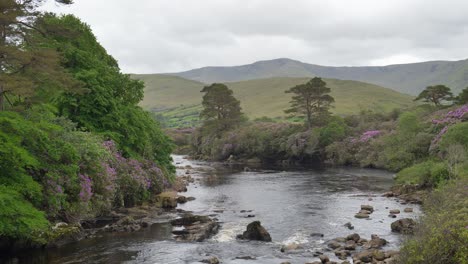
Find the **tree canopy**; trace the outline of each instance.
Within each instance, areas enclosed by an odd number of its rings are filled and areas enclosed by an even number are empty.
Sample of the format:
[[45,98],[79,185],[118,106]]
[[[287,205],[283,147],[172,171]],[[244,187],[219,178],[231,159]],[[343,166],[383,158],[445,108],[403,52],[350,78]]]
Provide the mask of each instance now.
[[287,90],[286,93],[293,93],[292,99],[290,102],[291,107],[284,112],[300,117],[305,117],[307,127],[311,129],[314,120],[318,123],[323,122],[324,119],[330,115],[329,109],[334,101],[334,98],[330,95],[331,89],[327,87],[325,82],[320,77],[316,77],[304,84],[298,85]]
[[468,103],[468,87],[466,88],[460,92],[460,93],[456,98],[455,100],[457,104],[464,104]]
[[59,113],[77,123],[82,128],[102,134],[108,138],[116,141],[126,156],[145,158],[158,161],[162,165],[172,168],[170,156],[172,149],[169,139],[163,134],[155,120],[137,104],[143,99],[144,82],[131,79],[129,75],[121,73],[116,60],[100,45],[89,27],[77,18],[71,15],[60,17],[51,14],[47,14],[37,21],[37,26],[47,34],[46,42],[48,46],[59,52],[63,56],[62,65],[77,80],[81,82],[86,91],[76,90],[68,90],[55,100]]
[[422,100],[426,102],[432,103],[437,106],[441,105],[444,101],[452,101],[453,99],[453,95],[449,87],[448,87],[444,85],[436,85],[434,86],[429,86],[424,90],[414,99],[415,101]]
[[[43,1],[37,0],[26,0],[22,1],[12,0],[3,0],[0,4],[0,111],[5,109],[5,101],[11,106],[25,105],[29,107],[33,101],[36,101],[41,98],[52,97],[61,90],[69,88],[76,88],[78,83],[70,77],[60,64],[60,57],[58,53],[51,49],[43,46],[42,43],[36,36],[44,36],[47,34],[36,26],[36,20],[40,14],[36,9],[41,5]],[[71,1],[62,0],[57,2],[70,5]]]
[[233,91],[229,89],[225,84],[215,83],[204,87],[201,92],[204,93],[202,104],[203,108],[204,108],[200,114],[200,117],[205,120],[204,124],[205,128],[209,128],[217,132],[223,131],[236,126],[242,121],[242,114],[239,100],[236,99],[233,95]]

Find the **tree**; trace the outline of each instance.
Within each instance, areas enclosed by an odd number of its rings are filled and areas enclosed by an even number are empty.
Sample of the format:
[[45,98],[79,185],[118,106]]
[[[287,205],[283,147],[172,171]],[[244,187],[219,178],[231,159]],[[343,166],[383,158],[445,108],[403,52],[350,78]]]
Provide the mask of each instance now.
[[292,100],[290,101],[291,107],[284,112],[289,113],[295,116],[306,117],[306,123],[308,128],[310,129],[315,118],[319,122],[330,115],[329,109],[334,101],[334,98],[329,94],[331,90],[330,88],[326,87],[326,83],[319,77],[315,77],[305,84],[298,85],[287,90],[286,93],[293,93]]
[[204,93],[202,104],[204,108],[200,114],[200,117],[205,120],[204,125],[205,128],[212,128],[217,133],[234,127],[242,121],[242,114],[240,105],[240,101],[233,96],[233,91],[229,89],[225,84],[215,83],[204,87],[201,92]]
[[[5,100],[11,105],[28,101],[40,93],[44,93],[46,89],[55,88],[62,86],[75,86],[70,84],[71,78],[67,78],[66,72],[60,67],[60,59],[57,53],[49,49],[43,47],[33,35],[38,34],[45,35],[45,33],[37,28],[35,23],[40,13],[37,9],[44,1],[42,0],[2,0],[0,3],[0,111],[5,109]],[[71,4],[71,0],[56,0],[56,2],[64,4]],[[66,85],[61,85],[66,82],[70,82]]]
[[61,94],[54,102],[58,109],[60,114],[72,120],[82,129],[101,134],[106,138],[114,140],[118,144],[119,150],[123,152],[124,156],[139,159],[149,159],[168,169],[173,170],[172,161],[170,155],[172,151],[172,143],[160,128],[158,123],[147,112],[137,105],[143,98],[144,82],[131,79],[129,75],[121,73],[117,61],[100,45],[89,26],[72,15],[58,16],[51,14],[46,14],[37,21],[40,29],[47,33],[47,45],[61,53],[63,66],[74,78],[82,83],[87,92],[83,92],[72,89]]
[[468,103],[468,87],[466,88],[460,92],[460,93],[456,98],[455,100],[457,104],[458,104],[462,105]]
[[418,95],[414,100],[414,101],[423,100],[424,102],[428,102],[432,103],[437,106],[441,105],[443,101],[452,101],[453,99],[453,95],[449,87],[448,87],[444,85],[437,85],[433,86],[429,86]]

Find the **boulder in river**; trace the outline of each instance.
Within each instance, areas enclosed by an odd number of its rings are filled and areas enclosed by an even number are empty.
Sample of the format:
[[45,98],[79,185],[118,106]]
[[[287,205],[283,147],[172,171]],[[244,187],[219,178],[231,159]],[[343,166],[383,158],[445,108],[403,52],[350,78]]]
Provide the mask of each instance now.
[[177,203],[181,203],[182,204],[187,202],[187,200],[188,202],[187,197],[180,195],[177,197]]
[[356,242],[353,240],[348,240],[345,245],[344,248],[347,250],[355,250],[356,248]]
[[328,243],[328,247],[332,249],[337,249],[341,247],[342,245],[338,242],[333,240]]
[[412,234],[416,225],[416,223],[413,219],[409,218],[403,218],[392,223],[391,225],[391,229],[394,233],[395,232],[406,234]]
[[174,226],[183,227],[183,230],[179,230],[173,231],[176,240],[181,241],[186,241],[190,242],[193,241],[200,242],[208,238],[217,233],[219,228],[219,224],[214,220],[207,216],[203,216],[187,214],[182,217],[171,221],[171,225]]
[[201,262],[203,263],[212,264],[219,264],[220,262],[218,258],[216,257],[210,257],[210,258],[202,260]]
[[400,210],[398,209],[393,209],[388,212],[391,214],[399,214],[400,212]]
[[350,223],[352,222],[348,222],[345,224],[343,225],[349,229],[349,230],[353,230],[354,228],[354,226]]
[[319,258],[322,263],[326,263],[330,261],[329,257],[326,255],[320,255]]
[[251,222],[247,227],[247,230],[242,234],[237,236],[238,239],[255,240],[269,242],[273,241],[272,240],[270,235],[263,226],[262,226],[260,221],[253,221],[255,222]]
[[372,236],[371,234],[371,240],[365,243],[363,247],[366,249],[379,249],[383,247],[383,246],[387,244],[387,242],[386,240],[381,238],[377,235],[373,234]]
[[413,208],[408,207],[404,209],[404,212],[409,213],[413,212]]
[[361,210],[366,210],[371,212],[371,214],[374,210],[373,206],[369,205],[361,205]]
[[355,213],[355,218],[361,219],[368,218],[369,218],[369,214],[365,213],[357,213],[356,215]]
[[356,242],[357,242],[361,239],[360,238],[359,234],[355,233],[351,234],[346,237],[347,242],[348,240],[352,240]]

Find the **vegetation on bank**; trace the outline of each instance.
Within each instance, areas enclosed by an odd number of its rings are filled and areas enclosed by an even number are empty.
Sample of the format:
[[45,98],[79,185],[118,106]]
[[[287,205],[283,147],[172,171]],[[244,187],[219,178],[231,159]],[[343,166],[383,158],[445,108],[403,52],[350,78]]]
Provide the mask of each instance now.
[[0,20],[3,39],[0,44],[2,59],[0,73],[0,206],[0,243],[2,248],[17,245],[29,246],[47,243],[52,222],[78,223],[82,220],[106,214],[117,207],[129,207],[149,201],[171,182],[174,170],[171,160],[172,144],[151,116],[137,105],[142,99],[144,86],[142,82],[133,80],[127,75],[121,73],[117,63],[97,41],[90,28],[74,16],[58,16],[51,14],[43,14],[36,11],[39,1],[17,1],[9,0],[0,5]]

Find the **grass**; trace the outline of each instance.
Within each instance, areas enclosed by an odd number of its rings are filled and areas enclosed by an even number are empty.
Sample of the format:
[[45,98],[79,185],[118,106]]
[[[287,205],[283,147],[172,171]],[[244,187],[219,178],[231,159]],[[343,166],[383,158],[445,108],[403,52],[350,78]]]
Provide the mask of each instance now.
[[[205,84],[195,81],[187,80],[180,77],[158,74],[150,74],[148,75],[134,75],[134,78],[142,80],[146,83],[145,96],[140,106],[156,113],[167,121],[176,118],[169,127],[176,127],[182,124],[196,124],[202,98],[201,90]],[[272,78],[226,83],[234,92],[235,97],[240,100],[243,111],[249,118],[253,119],[261,117],[282,118],[286,116],[283,111],[288,107],[291,95],[283,92],[291,87],[307,82],[309,78],[276,77]],[[331,89],[331,93],[336,101],[332,112],[341,115],[357,113],[362,110],[369,109],[376,111],[388,112],[396,108],[403,108],[413,105],[412,97],[392,90],[375,85],[356,81],[329,79],[324,79]]]

